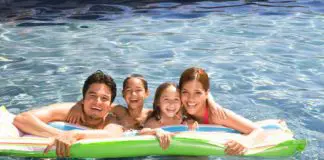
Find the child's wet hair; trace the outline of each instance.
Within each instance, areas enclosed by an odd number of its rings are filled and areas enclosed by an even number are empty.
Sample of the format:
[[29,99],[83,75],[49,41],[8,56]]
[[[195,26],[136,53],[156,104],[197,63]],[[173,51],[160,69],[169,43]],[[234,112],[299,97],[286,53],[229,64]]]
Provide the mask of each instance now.
[[159,105],[161,96],[163,91],[169,87],[172,86],[176,88],[178,91],[178,87],[177,84],[170,82],[165,82],[158,86],[158,88],[156,90],[153,103],[153,111],[150,116],[151,117],[155,117],[157,121],[161,119],[160,114],[161,110]]
[[143,86],[145,90],[145,92],[148,92],[148,84],[144,77],[145,76],[143,76],[139,74],[132,74],[130,75],[124,79],[123,84],[123,89],[124,91],[127,85],[128,80],[132,78],[136,78],[141,80],[143,84]]

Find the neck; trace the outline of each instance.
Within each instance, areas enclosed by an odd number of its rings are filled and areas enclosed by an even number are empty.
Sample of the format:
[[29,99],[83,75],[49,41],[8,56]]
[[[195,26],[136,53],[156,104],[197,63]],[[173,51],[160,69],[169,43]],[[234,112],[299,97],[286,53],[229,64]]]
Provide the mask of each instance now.
[[95,118],[88,116],[86,116],[84,124],[85,126],[90,128],[97,129],[101,129],[105,121],[105,118]]
[[161,115],[161,117],[160,121],[162,125],[173,125],[180,124],[181,123],[181,119],[177,118],[177,116],[173,117],[169,117],[167,116]]
[[142,111],[142,107],[136,108],[134,109],[129,107],[127,110],[129,115],[133,118],[136,119],[140,117],[141,117]]
[[203,105],[203,106],[201,110],[199,111],[194,115],[193,116],[199,123],[203,123],[205,114],[207,107],[206,103],[204,104]]

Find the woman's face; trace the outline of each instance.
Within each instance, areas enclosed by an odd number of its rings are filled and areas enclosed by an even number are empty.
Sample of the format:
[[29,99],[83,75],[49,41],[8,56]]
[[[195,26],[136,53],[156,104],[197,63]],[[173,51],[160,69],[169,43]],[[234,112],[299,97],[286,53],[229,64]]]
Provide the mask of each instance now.
[[196,80],[193,80],[185,82],[181,89],[181,101],[185,108],[188,114],[193,115],[194,115],[203,111],[206,106],[206,102],[208,97],[208,91],[205,91],[202,84],[198,81]]
[[123,96],[129,108],[135,109],[138,108],[143,108],[144,103],[144,99],[147,98],[148,94],[145,89],[143,83],[140,79],[136,78],[129,78],[131,79],[127,80],[127,83],[123,91]]
[[181,106],[180,95],[179,91],[173,86],[168,86],[162,93],[159,101],[159,105],[161,112],[161,118],[162,116],[166,116],[170,118],[171,118],[175,117],[180,109]]

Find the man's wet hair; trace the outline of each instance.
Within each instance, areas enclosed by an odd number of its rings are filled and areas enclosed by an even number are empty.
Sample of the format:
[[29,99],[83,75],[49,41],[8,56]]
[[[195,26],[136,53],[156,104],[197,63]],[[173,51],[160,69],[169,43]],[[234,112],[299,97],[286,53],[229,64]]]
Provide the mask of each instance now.
[[86,94],[86,93],[91,85],[91,84],[98,83],[105,84],[109,89],[110,87],[111,93],[111,103],[113,103],[114,99],[115,99],[117,90],[116,85],[116,84],[111,76],[106,74],[100,70],[97,70],[97,71],[90,75],[86,80],[83,86],[83,92],[82,90],[83,96],[84,99]]

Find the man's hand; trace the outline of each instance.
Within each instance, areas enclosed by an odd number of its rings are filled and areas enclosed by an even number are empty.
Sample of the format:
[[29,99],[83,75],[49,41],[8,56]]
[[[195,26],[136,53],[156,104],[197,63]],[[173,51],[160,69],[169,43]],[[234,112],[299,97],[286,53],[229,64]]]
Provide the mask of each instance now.
[[68,132],[64,132],[58,136],[54,138],[53,139],[52,141],[47,147],[44,151],[45,155],[55,144],[56,148],[56,155],[59,157],[69,157],[70,155],[70,149],[71,145],[75,143],[78,140],[76,135],[75,132],[71,131],[66,131]]

